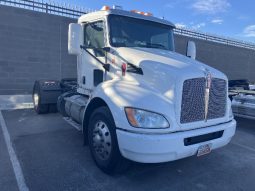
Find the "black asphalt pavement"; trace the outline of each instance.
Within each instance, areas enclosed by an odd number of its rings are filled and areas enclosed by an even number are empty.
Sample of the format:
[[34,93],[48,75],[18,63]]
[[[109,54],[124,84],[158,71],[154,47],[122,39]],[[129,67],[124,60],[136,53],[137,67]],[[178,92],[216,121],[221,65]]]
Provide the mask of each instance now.
[[[211,154],[197,158],[196,156],[172,162],[160,164],[145,164],[133,163],[129,169],[121,175],[109,176],[101,172],[95,165],[90,155],[88,147],[83,145],[82,133],[71,126],[58,114],[37,115],[32,109],[20,110],[2,111],[11,139],[14,149],[22,169],[26,183],[30,191],[36,191],[40,190],[45,191],[79,190],[92,191],[97,190],[104,191],[127,190],[134,191],[177,190],[218,190],[236,190],[255,191],[255,121],[237,118],[238,125],[236,135],[230,144],[220,149],[214,150]],[[7,191],[18,190],[17,184],[4,139],[2,131],[0,127],[0,191]]]

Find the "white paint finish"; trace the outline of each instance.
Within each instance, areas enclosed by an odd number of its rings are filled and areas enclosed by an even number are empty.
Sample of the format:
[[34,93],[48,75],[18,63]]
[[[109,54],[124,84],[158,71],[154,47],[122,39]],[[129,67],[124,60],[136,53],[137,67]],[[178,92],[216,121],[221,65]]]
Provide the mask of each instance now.
[[[140,77],[134,76],[127,76],[125,80],[135,81],[145,88],[152,92],[161,96],[167,99],[173,103],[171,110],[175,111],[174,115],[175,117],[174,124],[171,126],[178,126],[183,129],[188,130],[196,128],[199,128],[225,122],[229,120],[227,114],[222,118],[205,121],[201,121],[185,124],[181,124],[179,120],[181,114],[182,92],[183,84],[185,80],[194,78],[205,77],[205,71],[209,70],[213,77],[223,79],[227,81],[227,77],[221,72],[211,67],[192,59],[174,52],[169,51],[165,50],[156,49],[140,48],[128,48],[116,48],[115,51],[123,57],[129,62],[137,66],[142,68],[144,75]],[[157,100],[149,110],[156,111],[158,110]],[[169,118],[174,116],[169,113],[171,112],[166,112],[165,115],[169,117]],[[130,102],[131,106],[135,106],[140,108],[140,105],[134,105]],[[148,98],[146,102],[150,102]]]
[[[186,79],[203,76],[204,78],[204,72],[206,68],[211,72],[213,77],[219,77],[217,78],[227,79],[226,75],[219,71],[215,69],[196,60],[191,59],[175,52],[166,50],[149,48],[131,48],[123,47],[121,48],[115,48],[115,50],[119,55],[123,57],[129,62],[137,66],[141,67],[145,69],[149,66],[149,67],[153,67],[153,71],[160,72],[167,70],[169,76],[180,76],[180,79]],[[163,76],[159,76],[162,78]]]
[[[228,111],[223,118],[204,121],[200,121],[187,124],[180,124],[179,120],[181,112],[182,87],[184,80],[201,77],[205,77],[205,71],[209,70],[213,77],[227,80],[227,77],[221,72],[213,68],[202,63],[179,54],[175,52],[160,49],[146,48],[129,48],[125,47],[117,48],[111,47],[112,50],[108,57],[115,59],[115,63],[111,65],[111,71],[108,73],[112,80],[105,81],[97,87],[93,87],[93,70],[97,68],[102,69],[102,67],[98,62],[85,52],[78,56],[78,78],[79,86],[83,89],[94,89],[90,97],[100,97],[107,103],[110,108],[117,126],[129,130],[133,130],[141,132],[146,131],[170,132],[179,131],[182,129],[189,130],[213,125],[229,121],[228,115]],[[125,106],[134,107],[156,112],[163,114],[168,120],[170,122],[171,128],[167,129],[149,130],[143,129],[135,129],[128,124],[124,111]],[[116,68],[120,68],[123,62],[130,63],[142,68],[144,75],[140,75],[128,73],[123,77],[119,75],[119,70]],[[84,85],[80,83],[82,75],[86,76],[86,84]],[[227,104],[227,111],[231,104]]]
[[75,55],[79,55],[81,51],[80,44],[81,46],[82,36],[82,26],[79,24],[71,23],[70,25],[69,23],[68,40],[68,50],[69,54]]
[[[148,87],[144,84],[139,84],[138,82],[121,80],[120,78],[115,80],[108,81],[99,85],[93,93],[92,95],[92,99],[95,97],[100,97],[106,102],[110,109],[112,113],[116,126],[120,128],[126,129],[131,131],[142,132],[170,132],[177,131],[178,129],[174,122],[174,116],[173,103],[157,92],[154,91]],[[140,128],[135,128],[130,125],[127,120],[124,110],[125,106],[130,106],[147,110],[156,112],[164,115],[170,123],[171,127],[164,129],[149,129],[151,130]]]
[[[79,86],[80,88],[93,90],[95,88],[94,83],[93,71],[96,69],[100,69],[104,71],[103,67],[102,66],[97,60],[84,50],[82,50],[82,54],[78,56],[78,66],[79,70],[77,71],[78,77]],[[85,84],[82,83],[82,77],[85,76]],[[97,57],[102,61],[105,59],[102,57]],[[90,48],[89,52],[93,53],[93,52]]]
[[196,59],[196,46],[194,41],[188,41],[187,50],[187,54],[186,52],[187,55],[185,56],[192,58],[192,59]]
[[29,191],[29,190],[25,182],[24,176],[18,159],[12,145],[11,139],[9,133],[4,119],[1,110],[0,113],[0,122],[4,137],[5,142],[7,146],[7,148],[14,172],[18,187],[20,191]]
[[[219,78],[227,81],[227,77],[221,72],[200,62],[177,53],[176,52],[153,48],[125,47],[116,48],[111,46],[109,42],[109,27],[107,21],[108,15],[113,14],[133,17],[171,25],[169,22],[132,13],[125,11],[112,10],[108,11],[103,11],[87,14],[79,18],[78,23],[91,22],[98,20],[105,20],[105,34],[106,46],[112,47],[108,56],[111,67],[110,72],[107,72],[108,76],[105,81],[96,87],[93,86],[93,69],[102,69],[102,66],[90,55],[83,51],[78,57],[78,79],[79,85],[78,92],[84,92],[88,89],[92,90],[89,94],[91,100],[98,97],[104,100],[111,110],[116,126],[129,132],[133,132],[134,137],[129,137],[126,132],[121,134],[124,136],[118,136],[118,140],[121,148],[133,146],[139,149],[150,148],[150,140],[154,140],[155,144],[161,142],[161,138],[151,136],[147,142],[144,136],[139,136],[139,134],[173,134],[195,132],[194,136],[201,134],[205,131],[209,133],[215,131],[214,127],[221,126],[217,124],[225,123],[231,120],[229,113],[231,105],[228,100],[226,115],[221,118],[184,124],[180,124],[182,90],[184,81],[188,79],[205,77],[205,72],[209,70],[213,78]],[[131,126],[127,120],[124,107],[134,107],[162,114],[170,124],[170,128],[160,129],[153,129],[135,128]],[[128,73],[123,77],[120,69],[123,63],[130,63],[142,69],[143,75]],[[158,158],[147,162],[152,162],[169,161],[171,157],[174,160],[182,157],[167,156],[163,154],[164,156],[157,155],[158,151],[154,150],[153,157]],[[184,152],[182,156],[190,156],[192,149],[180,147],[172,147],[176,152],[180,149],[180,153]],[[228,137],[224,137],[217,141],[216,148],[228,143],[233,135]],[[137,158],[129,158],[137,161],[146,161],[147,155],[141,155]],[[86,74],[86,85],[81,84],[81,77]],[[236,125],[235,123],[230,126],[234,135]],[[176,141],[168,140],[166,145],[170,145]],[[177,139],[178,144],[184,144],[180,141],[181,136]],[[165,143],[159,146],[165,148]],[[141,140],[146,141],[141,145]],[[121,154],[125,155],[124,150]],[[187,149],[187,154],[184,150]]]
[[[227,111],[225,116],[221,118],[209,120],[207,122],[201,121],[185,124],[181,124],[179,122],[181,111],[182,85],[185,80],[200,77],[205,77],[205,70],[208,69],[214,78],[219,78],[227,80],[226,76],[221,72],[204,64],[174,52],[156,49],[136,48],[115,48],[113,54],[117,57],[125,58],[126,62],[129,62],[143,69],[144,75],[138,75],[130,73],[127,73],[125,77],[119,76],[117,72],[111,72],[112,74],[113,80],[106,81],[96,87],[92,93],[92,97],[100,97],[106,102],[112,111],[115,122],[118,127],[129,130],[133,130],[139,132],[157,131],[160,132],[171,132],[183,130],[189,130],[197,128],[206,127],[229,121],[229,117],[228,113],[230,106],[230,102],[227,103]],[[124,111],[125,106],[134,107],[156,112],[163,114],[168,120],[170,123],[171,127],[167,129],[147,130],[149,129],[135,129],[128,124]],[[86,70],[88,77],[91,76],[91,70],[88,69],[97,66],[88,60],[90,59],[82,59],[85,63],[82,70]],[[122,59],[116,59],[115,67],[120,66],[119,62],[123,62]]]
[[[132,133],[120,130],[117,130],[117,134],[120,151],[123,156],[131,160],[139,162],[148,163],[155,163],[172,161],[194,155],[197,153],[199,147],[206,144],[210,144],[212,150],[222,147],[229,143],[232,137],[234,136],[236,128],[236,121],[232,120],[231,122],[206,128],[174,133],[166,134],[155,135],[147,134],[140,134]],[[220,131],[224,130],[223,136],[220,138],[196,144],[188,146],[184,146],[184,138],[196,136],[214,132]]]

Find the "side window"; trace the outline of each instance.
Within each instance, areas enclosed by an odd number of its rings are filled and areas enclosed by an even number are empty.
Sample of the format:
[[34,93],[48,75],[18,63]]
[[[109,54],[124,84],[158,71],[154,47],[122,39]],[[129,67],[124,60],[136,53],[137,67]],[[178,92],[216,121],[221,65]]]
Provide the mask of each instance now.
[[84,45],[89,48],[103,48],[104,46],[104,25],[103,21],[97,21],[97,22],[86,24],[84,27]]

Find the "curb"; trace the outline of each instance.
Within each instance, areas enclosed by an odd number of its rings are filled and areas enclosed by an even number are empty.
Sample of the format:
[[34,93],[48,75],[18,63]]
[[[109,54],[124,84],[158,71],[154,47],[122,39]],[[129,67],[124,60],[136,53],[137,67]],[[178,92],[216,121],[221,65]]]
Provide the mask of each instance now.
[[32,96],[30,95],[0,95],[0,110],[4,110],[19,109],[28,109],[33,108]]

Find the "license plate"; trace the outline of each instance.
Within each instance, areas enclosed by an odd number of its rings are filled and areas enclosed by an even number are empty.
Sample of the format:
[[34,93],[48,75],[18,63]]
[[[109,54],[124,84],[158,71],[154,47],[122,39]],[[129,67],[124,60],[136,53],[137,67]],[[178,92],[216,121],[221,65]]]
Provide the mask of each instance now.
[[197,156],[200,157],[198,156],[202,156],[210,153],[211,151],[211,146],[208,144],[204,145],[203,145],[198,148]]

